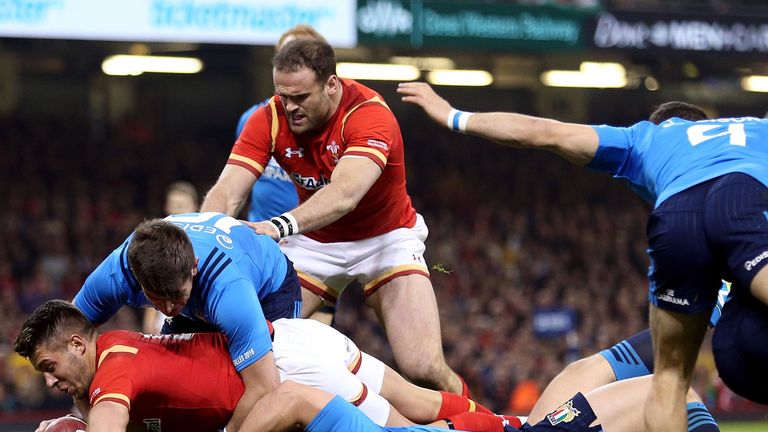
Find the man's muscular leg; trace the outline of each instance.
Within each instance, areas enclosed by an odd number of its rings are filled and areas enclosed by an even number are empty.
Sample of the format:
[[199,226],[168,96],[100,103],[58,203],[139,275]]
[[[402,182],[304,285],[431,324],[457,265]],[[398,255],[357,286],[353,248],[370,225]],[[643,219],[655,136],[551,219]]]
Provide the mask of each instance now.
[[650,323],[653,342],[655,367],[650,392],[645,402],[644,419],[647,430],[657,432],[683,432],[687,431],[686,406],[686,395],[690,386],[693,370],[703,338],[707,328],[708,314],[692,315],[668,311],[651,305],[650,316]]
[[460,378],[447,366],[443,353],[439,318],[435,295],[429,279],[422,275],[414,274],[397,277],[381,287],[367,299],[368,304],[373,307],[380,321],[385,328],[396,362],[405,376],[420,385],[460,394],[462,390]]
[[545,388],[528,417],[529,424],[535,424],[544,419],[546,415],[554,410],[575,393],[580,392],[585,394],[592,390],[615,381],[615,376],[608,361],[598,353],[580,360],[566,366]]

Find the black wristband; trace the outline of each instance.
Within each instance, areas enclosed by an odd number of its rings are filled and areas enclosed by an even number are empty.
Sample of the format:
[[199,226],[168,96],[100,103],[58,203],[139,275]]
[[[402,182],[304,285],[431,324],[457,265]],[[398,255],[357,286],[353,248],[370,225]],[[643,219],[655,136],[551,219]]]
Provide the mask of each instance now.
[[281,222],[276,219],[277,218],[273,218],[269,221],[278,229],[279,235],[280,239],[281,238],[285,237],[285,232]]

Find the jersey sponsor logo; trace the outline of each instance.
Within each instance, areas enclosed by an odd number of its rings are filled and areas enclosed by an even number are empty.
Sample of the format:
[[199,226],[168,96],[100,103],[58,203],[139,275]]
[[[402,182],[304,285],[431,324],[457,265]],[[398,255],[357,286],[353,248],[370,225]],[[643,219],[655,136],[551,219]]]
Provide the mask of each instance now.
[[330,182],[330,180],[324,176],[322,174],[319,179],[314,177],[307,177],[303,176],[295,172],[291,174],[294,181],[300,186],[306,189],[311,190],[316,190],[320,189]]
[[161,419],[157,418],[147,418],[149,419],[144,419],[143,422],[147,431],[154,432],[161,432]]
[[[213,212],[206,212],[195,215],[172,215],[165,218],[164,220],[174,223],[183,229],[198,232],[205,232],[211,234],[215,233],[214,228],[230,234],[233,227],[243,225],[237,220],[228,216],[224,216],[219,213]],[[213,224],[213,228],[210,227],[210,220],[217,218]]]
[[568,423],[580,415],[580,411],[577,410],[573,405],[573,400],[570,400],[558,408],[553,412],[547,415],[548,421],[554,426],[561,423]]
[[764,251],[753,259],[745,262],[744,267],[747,271],[750,271],[761,262],[765,259],[768,258],[768,251]]
[[172,341],[176,342],[181,341],[187,341],[193,339],[195,333],[188,333],[166,334],[151,334],[141,333],[143,338],[151,340]]
[[384,142],[379,140],[373,139],[368,139],[367,141],[367,145],[372,147],[376,147],[385,150],[389,150],[389,149],[388,145]]
[[215,236],[217,241],[223,248],[230,250],[233,249],[233,243],[232,239],[228,236],[224,234],[219,234]]
[[658,300],[666,302],[683,306],[689,306],[690,304],[688,300],[683,298],[676,298],[674,290],[668,290],[663,294],[658,294],[656,297]]
[[290,159],[294,156],[296,156],[302,159],[304,155],[304,151],[303,147],[298,147],[298,149],[294,150],[289,147],[285,149],[285,157],[289,159]]
[[233,362],[235,366],[237,366],[241,364],[255,355],[255,351],[253,348],[249,348],[247,351],[237,357]]
[[102,391],[103,390],[99,387],[97,387],[92,393],[89,400],[90,400],[90,403],[94,403],[93,402],[96,398]]
[[283,170],[281,168],[270,165],[268,165],[265,169],[261,176],[267,178],[284,181],[290,182],[291,180],[287,173]]

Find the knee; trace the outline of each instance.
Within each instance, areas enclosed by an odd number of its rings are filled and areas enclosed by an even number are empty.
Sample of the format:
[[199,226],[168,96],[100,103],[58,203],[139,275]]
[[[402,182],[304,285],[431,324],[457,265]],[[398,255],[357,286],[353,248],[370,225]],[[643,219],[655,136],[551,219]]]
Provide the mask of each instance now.
[[593,354],[591,356],[578,360],[567,365],[558,375],[558,377],[568,376],[583,377],[587,376],[592,377],[604,377],[608,382],[615,381],[615,377],[612,368],[606,359],[599,354]]

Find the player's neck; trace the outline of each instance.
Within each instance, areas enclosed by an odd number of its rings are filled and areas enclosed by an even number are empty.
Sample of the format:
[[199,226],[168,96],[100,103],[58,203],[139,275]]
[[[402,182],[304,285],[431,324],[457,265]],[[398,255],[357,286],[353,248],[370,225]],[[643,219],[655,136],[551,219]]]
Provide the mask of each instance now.
[[335,116],[341,104],[343,96],[343,86],[339,83],[338,91],[331,95],[330,99],[331,101],[331,109],[329,110],[330,114],[326,122]]

